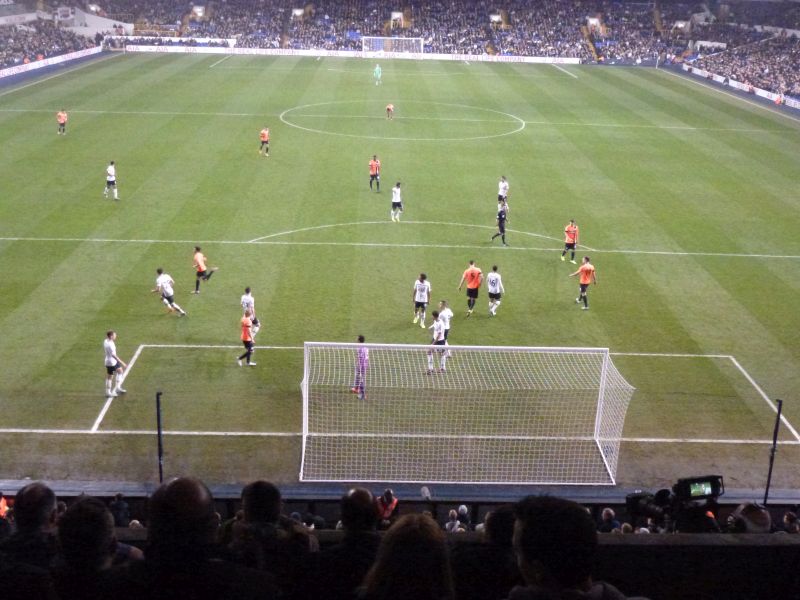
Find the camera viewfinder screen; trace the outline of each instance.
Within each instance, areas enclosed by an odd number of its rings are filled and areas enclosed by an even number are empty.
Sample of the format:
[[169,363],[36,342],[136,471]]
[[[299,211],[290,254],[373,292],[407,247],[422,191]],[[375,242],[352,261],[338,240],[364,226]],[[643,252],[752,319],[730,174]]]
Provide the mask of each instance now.
[[694,482],[690,484],[690,497],[708,496],[712,494],[712,486],[710,481],[704,481],[700,482]]

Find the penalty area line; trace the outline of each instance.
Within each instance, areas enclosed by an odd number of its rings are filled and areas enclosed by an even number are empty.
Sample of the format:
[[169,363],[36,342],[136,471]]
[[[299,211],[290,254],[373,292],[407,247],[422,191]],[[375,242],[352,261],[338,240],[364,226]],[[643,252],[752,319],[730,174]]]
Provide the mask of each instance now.
[[[107,399],[92,427],[90,431],[92,433],[96,433],[100,425],[113,402],[114,396],[107,398]],[[144,345],[139,345],[133,356],[129,362],[127,369],[123,372],[117,385],[122,385],[135,364],[143,349],[144,349]]]
[[[729,358],[734,365],[748,381],[767,404],[777,415],[778,409],[776,405],[737,360],[734,356],[730,356]],[[785,416],[781,413],[780,420],[800,444],[800,435],[797,430],[793,427]]]
[[[727,445],[770,445],[772,440],[744,439],[683,438],[666,438],[624,437],[619,440],[624,443],[665,444],[677,444],[681,443],[694,444]],[[51,429],[19,428],[0,428],[0,434],[76,435],[109,435],[130,436],[153,435],[157,434],[157,430],[101,430],[94,432],[83,429]],[[167,436],[200,437],[251,437],[274,438],[302,438],[302,432],[214,431],[200,431],[166,430],[162,433]],[[800,441],[792,440],[777,441],[779,446],[795,446],[800,445]],[[546,439],[553,440],[571,441],[577,438],[552,436]]]

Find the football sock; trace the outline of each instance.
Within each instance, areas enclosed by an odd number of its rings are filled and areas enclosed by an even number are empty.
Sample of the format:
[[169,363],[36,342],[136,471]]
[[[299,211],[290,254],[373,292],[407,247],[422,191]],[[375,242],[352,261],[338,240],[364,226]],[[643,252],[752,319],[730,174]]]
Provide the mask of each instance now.
[[588,298],[586,294],[582,295],[584,306],[588,307]]
[[432,354],[429,353],[427,358],[428,362],[428,369],[431,370],[433,369],[433,359]]
[[199,277],[195,282],[195,291],[198,292],[199,292],[200,282]]
[[381,182],[377,181],[377,191],[380,191],[380,183]]
[[575,256],[575,252],[573,252],[575,251],[571,252],[571,260],[573,260],[574,262]]
[[506,242],[505,234],[502,234],[501,239],[504,245]]
[[440,356],[440,367],[443,371],[445,369],[447,357],[447,352],[446,352]]
[[118,191],[115,186],[115,188],[113,190],[113,195],[115,200],[118,199]]

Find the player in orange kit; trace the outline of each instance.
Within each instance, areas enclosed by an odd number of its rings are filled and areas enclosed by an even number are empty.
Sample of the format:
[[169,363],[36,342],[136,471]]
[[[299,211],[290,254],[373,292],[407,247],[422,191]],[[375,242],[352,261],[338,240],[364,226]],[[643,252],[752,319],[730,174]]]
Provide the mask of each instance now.
[[582,263],[578,270],[571,274],[570,277],[579,276],[580,292],[579,297],[575,299],[578,304],[582,301],[584,305],[581,310],[588,310],[588,304],[587,291],[590,284],[597,284],[595,268],[590,262],[590,258],[587,256],[583,256]]
[[270,133],[269,128],[265,127],[260,131],[260,145],[259,154],[262,154],[267,157],[269,156],[269,137]]
[[369,184],[371,191],[373,188],[373,181],[375,181],[377,186],[377,191],[380,192],[380,179],[381,161],[374,154],[373,157],[369,162],[369,167],[370,177]]
[[390,103],[386,107],[386,109],[387,119],[391,120],[393,119],[394,109],[394,105]]
[[63,109],[58,112],[56,116],[58,125],[58,129],[57,131],[58,135],[67,135],[65,130],[68,119],[68,113]]

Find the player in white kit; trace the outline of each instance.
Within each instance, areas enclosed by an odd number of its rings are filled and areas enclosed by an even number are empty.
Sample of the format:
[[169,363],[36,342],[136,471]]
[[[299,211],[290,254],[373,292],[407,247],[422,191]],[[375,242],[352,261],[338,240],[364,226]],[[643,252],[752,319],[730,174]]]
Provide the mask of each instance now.
[[116,172],[115,161],[110,161],[110,162],[106,170],[106,186],[103,193],[104,197],[107,198],[109,189],[113,190],[113,197],[115,200],[119,200],[116,180]]
[[241,296],[240,303],[245,314],[250,309],[252,326],[251,329],[251,335],[254,337],[260,329],[260,322],[256,316],[254,298],[252,295],[250,287],[245,287],[245,293]]
[[400,215],[403,211],[403,206],[400,186],[402,184],[398,181],[392,189],[392,202],[390,214],[391,220],[394,222],[400,222]]
[[431,374],[434,372],[433,361],[433,354],[436,350],[440,355],[440,365],[437,372],[444,373],[446,369],[447,352],[444,347],[446,343],[444,336],[444,325],[440,318],[439,311],[433,311],[432,315],[434,319],[431,329],[433,333],[431,347],[428,351],[427,355],[428,367],[427,374]]
[[174,300],[174,281],[170,275],[164,272],[162,268],[157,268],[157,278],[155,283],[155,287],[151,292],[155,293],[157,292],[161,294],[162,301],[169,310],[171,312],[177,311],[180,317],[187,314]]
[[[441,300],[438,307],[439,317],[444,327],[445,346],[449,346],[449,340],[448,342],[450,327],[450,322],[454,315],[446,300]],[[448,357],[452,356],[449,349],[445,354]]]
[[425,328],[426,307],[430,300],[431,290],[431,285],[425,273],[421,273],[418,279],[414,283],[412,294],[412,298],[414,302],[414,315],[413,324],[419,323],[421,328]]
[[497,265],[494,265],[491,272],[486,277],[489,300],[489,316],[496,316],[496,312],[501,302],[501,298],[504,291],[501,275],[499,274]]
[[117,335],[115,331],[108,330],[103,344],[104,352],[104,362],[106,369],[106,397],[112,398],[127,392],[121,387],[124,371],[128,365],[117,356],[115,342]]

